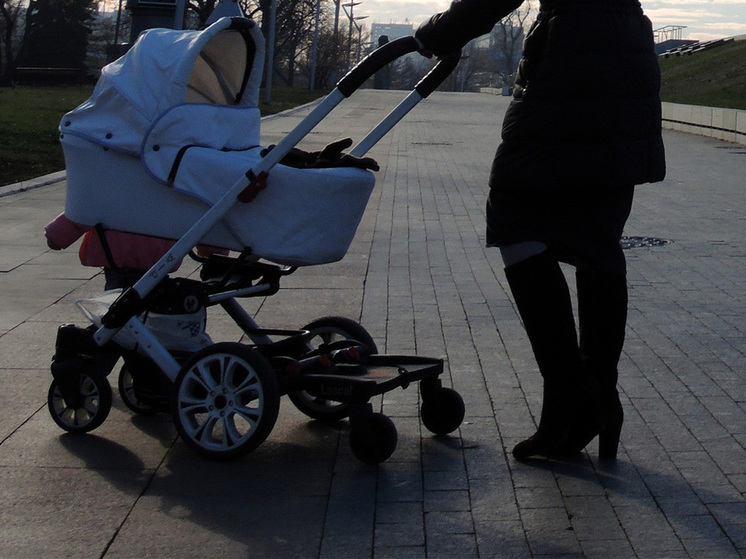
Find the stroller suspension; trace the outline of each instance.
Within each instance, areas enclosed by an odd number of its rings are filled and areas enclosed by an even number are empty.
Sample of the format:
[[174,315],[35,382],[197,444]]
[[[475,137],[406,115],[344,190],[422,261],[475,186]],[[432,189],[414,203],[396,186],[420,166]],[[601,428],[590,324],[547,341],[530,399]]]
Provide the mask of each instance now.
[[[205,261],[203,276],[214,278],[207,282],[167,278],[156,290],[158,297],[145,298],[145,313],[180,313],[183,306],[178,301],[205,301],[207,305],[220,304],[241,328],[251,343],[222,342],[209,344],[195,351],[172,350],[181,367],[173,381],[145,354],[124,337],[118,337],[101,348],[94,342],[95,327],[61,326],[58,331],[47,407],[58,426],[71,433],[86,433],[103,424],[112,405],[112,390],[107,378],[120,358],[124,361],[118,376],[118,393],[127,407],[137,414],[171,413],[178,433],[190,448],[211,459],[229,459],[249,452],[263,443],[277,422],[281,397],[285,395],[303,414],[326,423],[349,419],[349,444],[354,455],[363,462],[373,464],[387,460],[397,447],[397,430],[390,418],[373,410],[370,400],[375,396],[419,382],[422,401],[421,418],[426,428],[440,436],[456,431],[464,418],[464,404],[457,392],[442,386],[443,360],[411,356],[379,355],[374,339],[359,323],[344,317],[330,316],[317,319],[298,330],[260,329],[232,295],[263,284],[254,294],[264,296],[277,290],[280,277],[294,270],[261,263],[237,263],[238,259],[212,257]],[[231,273],[230,282],[225,274],[214,280],[216,269]]]

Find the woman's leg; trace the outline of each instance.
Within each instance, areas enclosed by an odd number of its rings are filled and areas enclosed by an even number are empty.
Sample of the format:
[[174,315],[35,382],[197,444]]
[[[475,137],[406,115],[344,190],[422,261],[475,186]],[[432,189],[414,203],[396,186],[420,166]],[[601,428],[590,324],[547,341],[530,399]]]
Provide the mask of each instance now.
[[580,351],[584,366],[598,383],[602,426],[599,438],[599,459],[615,459],[624,416],[617,389],[618,373],[618,364],[624,343],[626,326],[628,301],[626,275],[611,272],[598,268],[580,266],[576,272],[578,300],[578,315],[580,330]]
[[[593,208],[598,217],[595,221],[589,216],[585,220],[595,224],[589,236],[595,239],[594,248],[576,262],[576,280],[578,304],[579,342],[581,356],[586,373],[595,380],[599,388],[599,405],[602,425],[599,438],[599,459],[615,459],[624,416],[617,389],[618,373],[618,364],[624,344],[627,316],[628,297],[626,274],[626,260],[620,242],[624,226],[630,214],[634,195],[634,186],[618,187],[604,199],[604,203]],[[581,450],[586,441],[580,433],[570,438],[568,451]]]
[[563,273],[556,258],[540,243],[523,243],[501,248],[506,264],[505,273],[544,382],[544,395],[538,430],[533,436],[517,445],[512,451],[516,458],[564,453],[569,439],[587,443],[598,433],[598,420],[594,394],[582,372],[580,352],[569,290]]

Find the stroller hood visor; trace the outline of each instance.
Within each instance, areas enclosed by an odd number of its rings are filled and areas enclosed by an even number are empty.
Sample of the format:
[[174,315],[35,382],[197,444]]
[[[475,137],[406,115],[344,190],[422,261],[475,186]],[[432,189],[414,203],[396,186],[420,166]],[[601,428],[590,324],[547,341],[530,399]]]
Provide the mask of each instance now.
[[264,55],[263,36],[253,21],[241,18],[223,18],[201,31],[188,31],[164,29],[145,30],[126,54],[105,67],[91,97],[80,106],[63,117],[61,132],[82,137],[106,147],[134,154],[138,152],[148,130],[161,115],[172,107],[188,103],[205,103],[214,105],[253,108],[257,107]]

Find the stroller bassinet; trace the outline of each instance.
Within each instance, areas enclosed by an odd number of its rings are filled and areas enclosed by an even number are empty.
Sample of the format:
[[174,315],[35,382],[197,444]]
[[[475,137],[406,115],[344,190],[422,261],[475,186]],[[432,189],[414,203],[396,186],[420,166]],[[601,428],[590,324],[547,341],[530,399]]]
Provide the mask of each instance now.
[[[105,67],[90,100],[63,117],[60,128],[67,166],[67,196],[65,213],[71,220],[88,225],[100,224],[111,229],[178,240],[232,184],[260,161],[260,112],[257,106],[264,54],[263,36],[252,20],[224,17],[202,31],[188,32],[154,28],[143,33],[125,56]],[[297,266],[327,263],[341,259],[350,245],[374,185],[372,172],[355,168],[299,169],[277,164],[269,175],[266,189],[249,204],[238,204],[201,240],[205,244],[241,251],[249,247],[253,254],[279,264]]]

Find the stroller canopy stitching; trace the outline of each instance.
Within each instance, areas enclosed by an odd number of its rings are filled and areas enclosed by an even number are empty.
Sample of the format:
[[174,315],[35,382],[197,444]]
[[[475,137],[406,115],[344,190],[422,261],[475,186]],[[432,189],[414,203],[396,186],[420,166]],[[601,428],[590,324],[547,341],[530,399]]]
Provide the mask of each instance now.
[[[188,104],[204,104],[258,110],[257,106],[264,56],[263,36],[253,21],[240,18],[223,18],[201,31],[186,31],[165,29],[151,29],[143,32],[128,53],[105,67],[92,95],[87,101],[63,117],[60,132],[78,136],[108,148],[132,154],[139,154],[144,139],[155,122],[168,110],[179,105]],[[202,137],[200,144],[222,149],[223,138],[221,134],[219,138]],[[199,118],[187,119],[184,124],[198,123]],[[257,119],[254,143],[258,137],[258,113]]]

